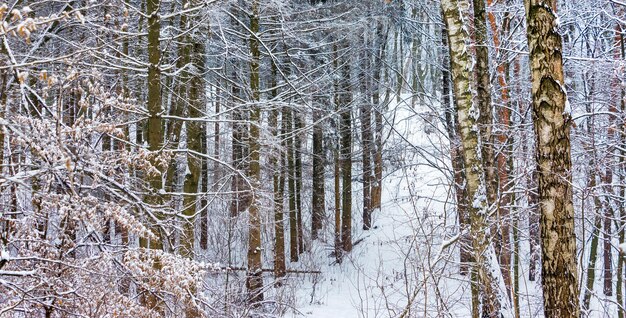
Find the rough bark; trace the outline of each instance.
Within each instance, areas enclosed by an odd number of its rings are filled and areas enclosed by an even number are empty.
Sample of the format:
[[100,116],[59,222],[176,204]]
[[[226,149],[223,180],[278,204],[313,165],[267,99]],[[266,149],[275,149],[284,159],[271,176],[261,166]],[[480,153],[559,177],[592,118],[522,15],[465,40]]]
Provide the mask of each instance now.
[[545,317],[580,317],[576,255],[576,241],[574,229],[574,214],[571,169],[571,151],[569,131],[571,120],[569,114],[565,113],[567,98],[564,86],[562,55],[562,41],[556,25],[556,0],[526,0],[527,33],[530,56],[530,66],[532,81],[532,109],[536,139],[538,182],[542,260],[542,275]]
[[313,110],[313,123],[314,121],[313,133],[312,176],[312,224],[311,231],[312,239],[314,240],[318,238],[318,233],[322,228],[325,215],[325,181],[324,176],[325,166],[325,162],[324,158],[325,154],[323,142],[323,124],[321,121],[321,103],[316,103],[314,106],[318,108]]
[[[341,190],[340,186],[341,178],[340,143],[340,138],[336,138],[335,142],[336,146],[333,152],[334,158],[334,221],[335,226],[334,231],[334,250],[336,261],[341,264],[342,258],[342,251],[343,249],[341,237]],[[333,83],[334,95],[335,114],[339,112],[339,105],[341,100],[339,80],[335,79]],[[333,46],[333,55],[334,59],[333,64],[335,72],[339,72],[339,62],[336,43]],[[341,126],[341,122],[339,118],[335,117],[335,126],[338,131],[339,136]]]
[[352,122],[351,114],[352,94],[350,84],[350,68],[349,63],[345,63],[342,68],[342,78],[340,84],[340,124],[341,146],[340,154],[342,179],[342,204],[341,227],[341,238],[343,250],[348,253],[352,250],[351,229],[352,215],[351,217],[352,203]]
[[286,107],[283,112],[283,125],[287,126],[286,133],[287,168],[288,170],[288,195],[289,227],[290,259],[293,263],[299,261],[298,238],[297,218],[296,195],[295,164],[294,152],[293,121],[292,110]]
[[[161,5],[159,0],[147,0],[146,8],[148,15],[148,49],[148,63],[149,61],[147,83],[148,87],[147,106],[149,115],[145,132],[149,150],[156,153],[161,150],[163,143],[163,126],[161,114],[161,74],[159,65],[161,56],[159,35],[160,37],[160,20],[158,14]],[[163,169],[159,169],[156,159],[153,159],[151,163],[158,169],[159,173],[147,173],[146,178],[152,189],[153,193],[149,194],[146,199],[147,203],[158,207],[162,202],[161,196],[157,193],[162,187],[162,177]],[[158,249],[162,249],[162,243],[160,238],[149,242],[144,237],[140,241],[140,246]],[[160,229],[156,229],[152,232],[160,237]]]
[[260,195],[256,193],[260,186],[260,179],[261,175],[260,164],[260,146],[259,142],[261,121],[261,112],[259,103],[260,99],[260,77],[259,70],[260,56],[259,43],[256,37],[259,31],[259,2],[256,0],[252,2],[252,13],[250,17],[250,25],[251,37],[249,41],[250,50],[252,57],[250,64],[250,88],[252,92],[253,103],[250,115],[250,126],[249,145],[250,153],[249,180],[252,185],[252,198],[249,210],[249,218],[248,251],[247,255],[248,263],[248,268],[246,280],[246,285],[249,295],[249,301],[252,303],[257,303],[263,300],[263,287],[261,249],[261,224],[260,209],[261,203]]
[[304,125],[303,120],[299,115],[294,112],[294,127],[295,131],[294,136],[294,146],[295,150],[294,154],[295,158],[295,193],[296,207],[297,229],[297,237],[298,253],[302,254],[305,250],[303,234],[303,224],[302,201],[302,136],[301,138],[302,130]]
[[470,36],[464,23],[467,19],[465,9],[470,7],[466,0],[443,0],[442,5],[443,14],[448,34],[448,44],[450,52],[451,71],[455,101],[463,151],[468,199],[470,203],[468,207],[470,218],[470,233],[472,237],[472,244],[475,263],[474,268],[476,272],[483,305],[483,315],[490,317],[505,315],[510,315],[510,306],[500,271],[498,260],[493,245],[489,242],[490,232],[488,221],[488,207],[487,188],[482,155],[483,149],[481,131],[478,124],[483,122],[481,110],[473,101],[472,92],[476,90],[473,84],[472,59],[469,53],[469,44]]
[[371,106],[369,98],[367,73],[369,70],[368,56],[363,56],[360,76],[361,86],[361,94],[362,98],[360,108],[361,135],[362,151],[362,169],[363,187],[362,191],[363,201],[363,210],[362,214],[363,222],[363,230],[369,230],[371,226],[372,209],[371,205],[372,185],[372,179],[371,174],[372,170],[371,165],[371,153],[370,144],[372,139],[371,122]]
[[[187,154],[187,168],[188,172],[185,176],[183,189],[186,194],[183,199],[183,204],[184,208],[183,213],[185,225],[184,230],[184,240],[182,244],[184,251],[180,254],[189,256],[193,256],[194,251],[195,229],[195,217],[197,209],[196,202],[198,198],[197,194],[199,189],[200,179],[202,172],[202,159],[191,154]],[[204,60],[204,44],[200,43],[194,43],[192,49],[193,56],[191,61],[197,68],[198,72],[192,75],[188,97],[189,106],[184,114],[190,118],[201,118],[205,103],[205,84],[201,74],[203,74],[205,69]],[[196,120],[186,122],[187,144],[187,149],[197,153],[202,153],[205,130],[204,124]]]
[[[498,188],[493,190],[499,194],[494,203],[499,226],[498,233],[499,238],[497,251],[501,266],[502,273],[508,290],[511,290],[511,271],[510,267],[511,259],[511,246],[510,235],[511,223],[509,207],[510,199],[510,195],[506,194],[509,177],[508,161],[506,152],[510,147],[506,144],[511,144],[508,140],[510,121],[510,117],[509,92],[507,76],[509,69],[509,63],[507,57],[502,55],[500,33],[504,39],[508,38],[510,19],[509,12],[505,12],[501,27],[498,26],[494,12],[489,10],[487,17],[493,36],[492,35],[496,56],[499,60],[496,67],[496,77],[500,94],[500,104],[504,106],[497,108],[497,118],[501,128],[501,132],[496,136],[494,135],[493,141],[498,140],[499,146],[503,150],[497,153],[495,168],[498,177],[494,184]],[[494,0],[487,0],[487,5],[490,6],[497,2]],[[516,312],[520,309],[516,306]]]
[[382,161],[383,144],[382,139],[383,130],[382,111],[383,105],[380,99],[380,84],[382,69],[382,61],[386,54],[386,46],[388,38],[388,30],[383,37],[383,24],[379,23],[376,34],[378,41],[378,51],[374,61],[372,96],[372,102],[374,109],[374,135],[372,149],[373,154],[374,174],[371,192],[371,206],[372,212],[381,208],[383,162]]

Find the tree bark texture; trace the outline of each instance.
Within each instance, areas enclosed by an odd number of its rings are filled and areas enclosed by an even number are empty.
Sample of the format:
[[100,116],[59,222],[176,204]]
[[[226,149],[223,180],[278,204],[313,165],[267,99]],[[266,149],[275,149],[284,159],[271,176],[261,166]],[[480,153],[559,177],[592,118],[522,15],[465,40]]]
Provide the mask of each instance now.
[[342,205],[341,228],[341,237],[343,250],[349,253],[352,249],[351,230],[352,218],[351,214],[352,206],[352,119],[351,113],[352,95],[350,83],[350,64],[346,63],[342,68],[342,78],[340,84],[340,116],[341,148],[340,152],[342,180]]
[[471,222],[470,227],[475,267],[483,305],[483,315],[490,317],[497,317],[503,315],[511,316],[509,303],[495,250],[489,239],[490,235],[488,220],[488,198],[482,154],[483,147],[479,125],[483,122],[480,107],[473,102],[473,94],[476,89],[473,85],[472,58],[470,54],[470,36],[466,24],[467,18],[466,14],[470,7],[468,0],[443,0],[442,7],[444,20],[448,33],[448,42],[450,53],[451,72],[462,146],[468,197],[469,203],[468,208]]
[[527,33],[530,56],[530,65],[532,81],[532,109],[536,137],[539,205],[542,259],[542,275],[545,317],[580,317],[576,255],[576,241],[574,229],[574,214],[571,170],[570,115],[564,112],[567,99],[564,83],[562,56],[562,40],[557,28],[556,0],[526,0]]
[[260,179],[261,175],[260,164],[260,143],[259,143],[261,120],[261,112],[259,103],[260,99],[260,83],[259,70],[260,56],[259,43],[256,37],[259,30],[259,4],[257,0],[252,3],[252,14],[250,17],[250,29],[252,33],[249,41],[252,58],[250,65],[250,86],[254,103],[250,113],[250,131],[249,144],[250,154],[249,177],[252,188],[252,198],[249,210],[249,218],[248,251],[247,255],[248,263],[248,268],[246,280],[246,285],[249,295],[249,299],[251,303],[257,303],[263,300],[263,287],[261,249],[261,220],[260,211],[261,201],[260,196],[256,192],[260,187]]

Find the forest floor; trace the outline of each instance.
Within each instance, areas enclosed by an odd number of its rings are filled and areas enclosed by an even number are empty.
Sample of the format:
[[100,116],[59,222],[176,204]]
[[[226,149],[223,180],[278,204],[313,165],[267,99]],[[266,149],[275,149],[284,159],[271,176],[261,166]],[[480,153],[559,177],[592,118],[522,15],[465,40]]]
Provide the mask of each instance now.
[[[387,143],[391,151],[397,151],[385,163],[386,175],[384,179],[382,208],[374,213],[373,229],[366,231],[361,230],[361,199],[354,207],[353,234],[354,248],[339,265],[330,254],[332,238],[327,239],[325,243],[316,242],[310,259],[323,273],[302,279],[293,290],[296,300],[296,307],[292,312],[292,317],[336,318],[367,317],[447,317],[469,317],[471,305],[468,277],[459,274],[458,253],[458,244],[452,244],[445,249],[440,248],[458,233],[449,178],[448,142],[440,126],[429,126],[428,121],[431,111],[426,108],[413,108],[402,102],[394,114],[387,118],[393,125]],[[520,282],[523,293],[522,316],[531,317],[540,316],[540,293],[535,283],[524,280]],[[360,197],[362,189],[358,183],[353,189],[354,198]],[[522,276],[527,273],[522,268]]]

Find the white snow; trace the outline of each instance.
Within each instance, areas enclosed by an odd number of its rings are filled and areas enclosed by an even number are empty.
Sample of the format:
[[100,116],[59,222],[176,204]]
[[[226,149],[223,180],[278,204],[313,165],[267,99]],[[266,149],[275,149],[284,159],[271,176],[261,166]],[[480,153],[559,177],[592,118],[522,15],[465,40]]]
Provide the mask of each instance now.
[[[332,249],[332,236],[324,242],[315,242],[308,262],[319,263],[320,275],[310,275],[306,277],[290,277],[296,301],[295,307],[286,317],[344,318],[373,317],[465,317],[471,316],[471,296],[469,278],[460,274],[458,260],[460,235],[453,203],[453,193],[449,188],[449,142],[441,133],[444,127],[436,134],[425,134],[418,116],[428,109],[424,107],[413,109],[405,105],[399,105],[395,114],[388,114],[388,120],[396,119],[393,124],[394,130],[388,144],[391,151],[395,148],[409,150],[395,156],[385,164],[386,174],[383,184],[383,197],[382,208],[373,215],[374,228],[368,231],[361,230],[360,200],[355,199],[353,214],[353,241],[357,243],[341,264],[336,264],[330,253]],[[528,281],[528,241],[523,240],[521,244],[520,275],[520,311],[522,317],[542,317],[541,291],[536,282]],[[356,182],[352,192],[356,198],[361,194],[360,184]],[[506,314],[512,315],[512,305],[505,300]],[[332,206],[332,197],[328,197],[328,206]],[[503,282],[499,281],[501,290]]]
[[[353,241],[358,242],[351,253],[345,256],[343,263],[338,265],[333,263],[334,258],[328,257],[328,250],[319,246],[313,247],[320,255],[312,258],[326,259],[326,263],[321,266],[322,274],[318,277],[310,278],[297,288],[297,311],[293,311],[293,317],[391,317],[400,315],[406,311],[407,317],[424,316],[434,306],[438,306],[437,293],[443,298],[460,299],[466,287],[460,285],[465,278],[456,274],[458,267],[452,263],[458,253],[454,253],[458,236],[454,231],[455,214],[445,211],[451,209],[447,176],[439,169],[446,165],[444,140],[424,133],[418,117],[428,109],[415,109],[401,105],[396,113],[388,117],[395,118],[395,136],[387,143],[403,143],[398,147],[413,149],[406,152],[400,159],[408,167],[394,171],[392,165],[386,164],[387,175],[383,183],[382,209],[373,214],[375,228],[362,232],[360,217],[353,220]],[[460,317],[467,313],[467,304],[463,304],[457,309],[450,303],[450,312],[458,311]],[[360,204],[355,207],[353,215],[359,216]],[[352,192],[361,194],[359,183]],[[444,276],[454,277],[448,281],[440,280]]]

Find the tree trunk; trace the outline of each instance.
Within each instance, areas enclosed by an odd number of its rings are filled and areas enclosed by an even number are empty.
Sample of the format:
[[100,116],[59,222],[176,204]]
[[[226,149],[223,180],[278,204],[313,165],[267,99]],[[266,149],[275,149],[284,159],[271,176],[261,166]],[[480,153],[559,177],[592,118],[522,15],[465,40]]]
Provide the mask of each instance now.
[[294,127],[295,131],[294,135],[295,153],[294,151],[295,161],[295,190],[296,207],[297,229],[297,237],[298,253],[301,254],[304,252],[303,227],[302,204],[302,137],[301,137],[303,126],[303,118],[294,112]]
[[[341,232],[341,189],[340,185],[341,177],[340,144],[340,138],[336,138],[335,143],[335,148],[333,152],[334,158],[334,219],[335,223],[334,236],[334,250],[337,263],[341,263],[342,259],[343,251]],[[338,78],[333,81],[335,113],[339,113],[341,98],[340,86]],[[340,72],[339,67],[339,62],[337,50],[337,45],[333,43],[333,64],[335,72]],[[339,118],[335,117],[335,126],[337,130],[337,135],[339,136],[341,132],[341,122]]]
[[[163,125],[161,116],[160,116],[162,108],[161,101],[161,74],[159,65],[161,56],[160,45],[160,22],[158,12],[161,4],[159,0],[147,0],[148,26],[148,63],[149,61],[147,83],[148,87],[147,106],[149,114],[146,130],[146,137],[148,144],[148,149],[155,153],[161,150],[163,143]],[[162,187],[162,181],[163,167],[159,167],[155,158],[150,163],[158,169],[159,173],[146,173],[147,180],[151,187],[153,192],[146,197],[146,202],[151,205],[156,206],[161,205],[162,201],[161,195],[157,193]],[[141,247],[148,247],[158,249],[162,249],[162,244],[160,236],[160,229],[156,228],[154,232],[159,238],[149,242],[144,237],[140,241]]]
[[361,84],[361,101],[360,110],[361,132],[362,154],[362,168],[363,188],[362,192],[363,198],[363,211],[362,215],[363,219],[363,230],[369,230],[371,227],[371,216],[372,211],[371,202],[372,187],[371,168],[371,153],[370,144],[372,139],[371,124],[371,106],[369,98],[369,88],[367,76],[371,66],[368,64],[369,56],[362,56],[362,61],[360,78]]
[[261,176],[260,163],[260,146],[259,142],[261,121],[260,98],[260,78],[259,69],[260,57],[259,42],[256,37],[259,31],[259,2],[256,0],[252,2],[252,13],[250,17],[250,30],[252,35],[249,41],[252,58],[250,64],[250,89],[252,93],[253,103],[250,115],[250,123],[249,148],[250,152],[249,181],[252,186],[251,192],[252,198],[249,210],[249,225],[248,248],[247,259],[248,257],[248,267],[246,285],[248,290],[250,303],[257,303],[263,300],[263,287],[261,250],[261,221],[260,212],[261,200],[260,196],[257,192],[260,188],[260,180]]
[[287,140],[287,145],[286,149],[287,153],[288,177],[288,188],[289,196],[288,194],[289,216],[290,238],[290,258],[291,262],[296,262],[299,260],[298,237],[297,218],[296,195],[295,164],[294,151],[295,153],[294,144],[293,119],[292,110],[286,107],[283,112],[283,123],[287,128],[285,137]]
[[564,113],[567,100],[564,84],[561,37],[556,28],[556,0],[526,0],[527,32],[530,55],[530,65],[532,81],[532,106],[536,136],[537,160],[542,259],[542,275],[545,317],[580,317],[576,255],[576,241],[574,229],[574,214],[571,169],[571,151],[569,131],[571,119],[568,113]]
[[312,163],[313,167],[312,178],[312,224],[311,231],[312,239],[315,240],[318,238],[318,233],[322,228],[325,215],[325,180],[324,176],[325,164],[325,152],[323,142],[323,125],[321,121],[322,103],[319,102],[313,105],[318,108],[313,110],[313,146]]
[[343,251],[348,252],[352,251],[351,228],[352,215],[351,217],[352,203],[352,121],[351,116],[352,112],[350,107],[352,102],[352,94],[350,86],[351,82],[350,71],[350,66],[347,62],[342,68],[341,72],[342,76],[340,84],[340,104],[339,102],[341,120],[340,121],[341,148],[340,153],[341,157],[342,187],[342,205],[341,228],[341,236]]
[[[144,201],[156,211],[160,210],[162,203],[162,198],[159,192],[162,188],[162,176],[166,168],[158,165],[156,154],[160,151],[163,144],[163,125],[161,115],[162,107],[161,102],[161,86],[160,59],[161,55],[160,46],[160,21],[158,13],[160,6],[160,0],[147,0],[146,8],[148,16],[148,63],[149,61],[147,83],[148,87],[147,106],[149,115],[145,132],[148,145],[148,150],[155,153],[150,162],[157,170],[153,172],[145,173],[146,182],[151,186],[151,192],[145,196]],[[163,244],[161,234],[161,230],[156,224],[152,231],[157,237],[151,240],[145,237],[141,237],[139,242],[141,247],[159,250],[163,249]],[[143,301],[147,307],[161,308],[161,301],[154,293],[146,293]],[[155,260],[154,267],[159,268],[160,266],[158,260]],[[160,219],[164,216],[155,212],[156,217]]]
[[[269,158],[270,164],[273,170],[274,218],[274,268],[275,286],[282,286],[281,278],[286,275],[285,255],[284,224],[284,186],[285,182],[284,153],[282,149],[273,149]],[[270,114],[269,121],[269,126],[275,139],[278,140],[279,136],[278,122],[279,112],[279,108],[274,108]],[[271,85],[272,89],[271,94],[272,100],[278,96],[277,81],[277,66],[275,62],[271,63]]]
[[[191,154],[187,154],[187,170],[189,172],[185,174],[184,185],[183,189],[186,194],[183,199],[183,214],[185,218],[184,239],[182,246],[185,250],[181,254],[193,257],[194,249],[194,243],[196,235],[195,230],[195,217],[197,209],[196,202],[198,198],[198,194],[200,179],[202,172],[202,159]],[[186,110],[186,117],[199,119],[203,114],[205,102],[205,84],[201,74],[204,74],[205,67],[204,62],[204,43],[194,43],[192,48],[193,56],[190,61],[196,66],[197,73],[192,75],[187,102],[191,105]],[[197,153],[202,153],[205,130],[205,126],[202,122],[195,120],[186,122],[187,144],[187,149]]]
[[473,102],[472,92],[476,89],[473,86],[472,59],[469,53],[469,46],[470,36],[463,21],[467,21],[465,14],[460,8],[469,8],[469,3],[465,0],[442,0],[443,17],[448,31],[448,39],[451,61],[451,72],[458,119],[463,150],[468,200],[473,203],[468,205],[471,224],[470,229],[476,271],[483,305],[484,315],[491,317],[506,314],[510,315],[510,306],[502,277],[500,273],[499,263],[493,245],[489,242],[490,232],[488,221],[487,185],[485,179],[485,168],[482,157],[483,151],[481,129],[475,127],[480,123],[486,123],[481,117],[480,109]]
[[[383,132],[382,113],[384,106],[380,99],[381,79],[383,60],[386,56],[389,30],[387,29],[383,36],[383,24],[379,22],[376,33],[377,53],[374,59],[372,91],[372,102],[374,109],[374,135],[371,148],[373,153],[374,175],[372,183],[371,198],[371,206],[372,212],[381,208],[382,182],[382,153],[383,149],[382,136]],[[387,84],[387,89],[390,87]]]
[[[510,235],[511,223],[509,207],[510,205],[510,195],[506,194],[508,189],[506,187],[509,180],[509,172],[507,162],[507,154],[504,150],[510,150],[507,144],[511,144],[508,140],[510,121],[510,116],[509,93],[507,76],[509,71],[509,63],[507,57],[502,56],[500,33],[505,40],[509,37],[509,29],[510,19],[509,12],[505,12],[503,22],[500,30],[497,24],[495,14],[491,11],[486,15],[493,35],[493,40],[497,59],[496,76],[501,94],[501,98],[500,103],[505,107],[498,107],[498,119],[501,126],[501,132],[497,135],[498,139],[499,145],[503,150],[499,152],[496,158],[495,170],[498,176],[496,183],[494,180],[494,192],[499,193],[499,195],[494,203],[496,206],[496,214],[500,224],[499,231],[498,254],[503,276],[508,290],[511,290],[511,272],[510,268],[511,258],[511,246]],[[494,4],[494,0],[487,0],[487,5],[490,6]],[[515,307],[516,311],[520,308]],[[495,135],[493,140],[495,143]]]
[[[467,194],[465,184],[464,166],[458,125],[456,108],[452,106],[452,99],[449,67],[450,68],[449,54],[447,50],[448,44],[447,38],[448,36],[447,31],[444,26],[442,29],[442,46],[446,48],[442,54],[442,89],[443,107],[445,111],[446,129],[450,143],[450,155],[453,174],[454,187],[457,209],[457,213],[460,232],[468,231],[469,227],[469,216],[467,210]],[[472,262],[470,249],[471,245],[471,237],[468,232],[467,234],[462,235],[460,247],[460,274],[465,275],[469,274],[469,264]]]

